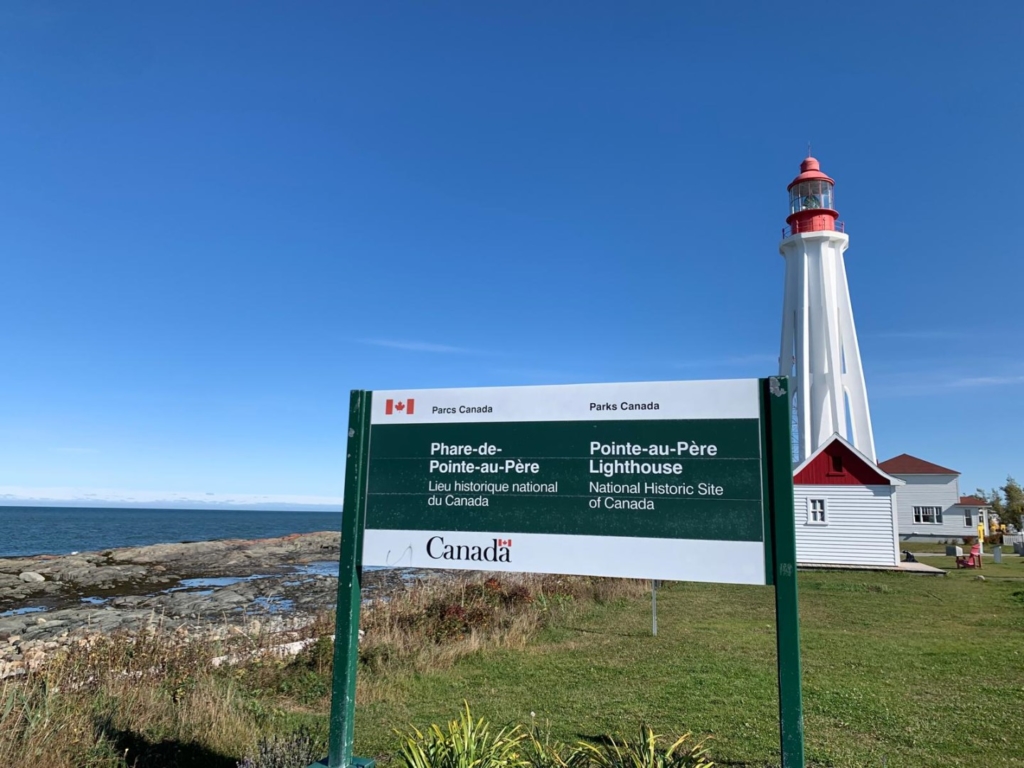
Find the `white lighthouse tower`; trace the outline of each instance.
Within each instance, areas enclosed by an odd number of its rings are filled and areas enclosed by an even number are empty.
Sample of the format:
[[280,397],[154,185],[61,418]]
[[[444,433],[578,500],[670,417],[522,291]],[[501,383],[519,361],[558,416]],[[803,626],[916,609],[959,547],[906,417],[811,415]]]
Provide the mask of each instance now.
[[794,458],[799,465],[837,433],[873,462],[877,462],[866,389],[843,257],[849,242],[834,206],[834,181],[821,171],[818,160],[808,156],[801,164],[801,173],[789,184],[790,212],[779,249],[786,261],[785,289],[779,373],[795,380],[794,405],[798,447]]

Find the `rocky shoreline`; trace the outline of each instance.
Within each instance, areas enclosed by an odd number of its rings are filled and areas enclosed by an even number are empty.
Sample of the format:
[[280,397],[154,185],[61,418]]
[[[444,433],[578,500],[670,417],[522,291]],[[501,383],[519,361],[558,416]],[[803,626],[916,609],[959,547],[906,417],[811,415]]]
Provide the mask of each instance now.
[[[331,531],[255,540],[230,540],[156,545],[60,555],[46,555],[0,559],[0,680],[40,666],[54,650],[95,635],[121,631],[160,630],[220,635],[240,627],[262,631],[283,631],[307,625],[317,613],[335,607],[340,535]],[[411,574],[396,570],[377,570],[364,573],[364,593],[370,597],[402,586]]]

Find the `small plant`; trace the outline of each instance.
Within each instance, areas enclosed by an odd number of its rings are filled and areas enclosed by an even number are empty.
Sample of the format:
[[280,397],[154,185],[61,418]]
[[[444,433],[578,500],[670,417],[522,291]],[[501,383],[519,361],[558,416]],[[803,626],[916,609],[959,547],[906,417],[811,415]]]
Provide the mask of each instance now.
[[474,719],[467,702],[458,719],[450,721],[445,730],[434,723],[424,733],[413,727],[409,734],[400,734],[402,744],[398,759],[406,768],[517,768],[526,765],[522,754],[527,735],[520,726],[503,729],[492,735],[489,724],[482,718]]
[[374,672],[379,672],[385,668],[394,654],[394,650],[392,646],[385,643],[375,645],[369,644],[361,645],[359,649],[359,662],[367,671]]
[[548,733],[542,738],[535,727],[531,727],[522,753],[524,765],[530,768],[575,768],[579,762],[578,757],[580,753],[579,749],[569,747],[560,742],[552,741]]
[[474,720],[467,702],[459,718],[448,723],[446,731],[436,724],[430,726],[425,733],[415,728],[408,734],[399,734],[403,742],[398,758],[404,768],[711,768],[714,764],[705,758],[707,752],[704,741],[695,741],[688,732],[667,747],[660,745],[661,738],[648,726],[642,724],[638,739],[617,741],[614,737],[607,737],[598,745],[581,742],[574,748],[551,740],[549,736],[541,736],[534,725],[525,730],[520,726],[503,729],[492,736],[489,724],[482,718]]
[[707,752],[703,741],[693,741],[691,733],[687,732],[666,748],[659,745],[660,738],[648,725],[641,725],[638,739],[618,741],[613,737],[609,737],[600,744],[581,743],[574,764],[579,765],[588,765],[592,768],[710,768],[714,764],[704,758]]
[[302,659],[309,668],[317,673],[328,677],[332,674],[333,666],[333,655],[334,649],[333,632],[319,636],[305,648],[301,655]]
[[427,607],[425,615],[429,624],[428,632],[431,638],[438,643],[465,636],[471,629],[466,608],[462,604],[437,600]]
[[280,682],[278,688],[279,692],[296,700],[305,705],[312,705],[328,696],[330,692],[330,679],[311,670],[298,668],[294,673],[288,674]]
[[316,762],[326,753],[327,747],[322,738],[317,738],[307,727],[301,727],[292,734],[260,739],[254,751],[237,764],[237,768],[303,768]]

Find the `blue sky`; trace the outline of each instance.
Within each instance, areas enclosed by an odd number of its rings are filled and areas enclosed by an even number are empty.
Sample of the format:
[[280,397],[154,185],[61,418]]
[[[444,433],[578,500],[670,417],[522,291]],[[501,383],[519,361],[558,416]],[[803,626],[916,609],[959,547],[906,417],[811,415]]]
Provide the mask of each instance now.
[[1024,231],[1023,58],[1024,7],[1018,2],[824,4],[802,12],[770,3],[327,3],[209,2],[84,4],[9,0],[0,11],[0,361],[0,485],[340,497],[349,389],[743,377],[775,372],[784,274],[777,243],[787,210],[786,189],[810,143],[824,170],[837,180],[837,203],[852,239],[847,261],[880,458],[906,452],[961,470],[963,492],[1024,474]]

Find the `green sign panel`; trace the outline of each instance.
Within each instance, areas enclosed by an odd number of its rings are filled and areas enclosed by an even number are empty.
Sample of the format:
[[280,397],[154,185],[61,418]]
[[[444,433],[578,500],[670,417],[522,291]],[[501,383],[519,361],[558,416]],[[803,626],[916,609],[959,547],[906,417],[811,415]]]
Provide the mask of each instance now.
[[765,527],[760,409],[757,380],[719,382],[676,382],[375,393],[370,432],[363,559],[365,565],[488,569],[766,584]]
[[512,531],[530,533],[762,541],[763,529],[759,422],[755,420],[708,421],[568,422],[505,424],[383,425],[372,428],[371,463],[367,503],[367,525],[375,529],[431,529],[461,531]]

